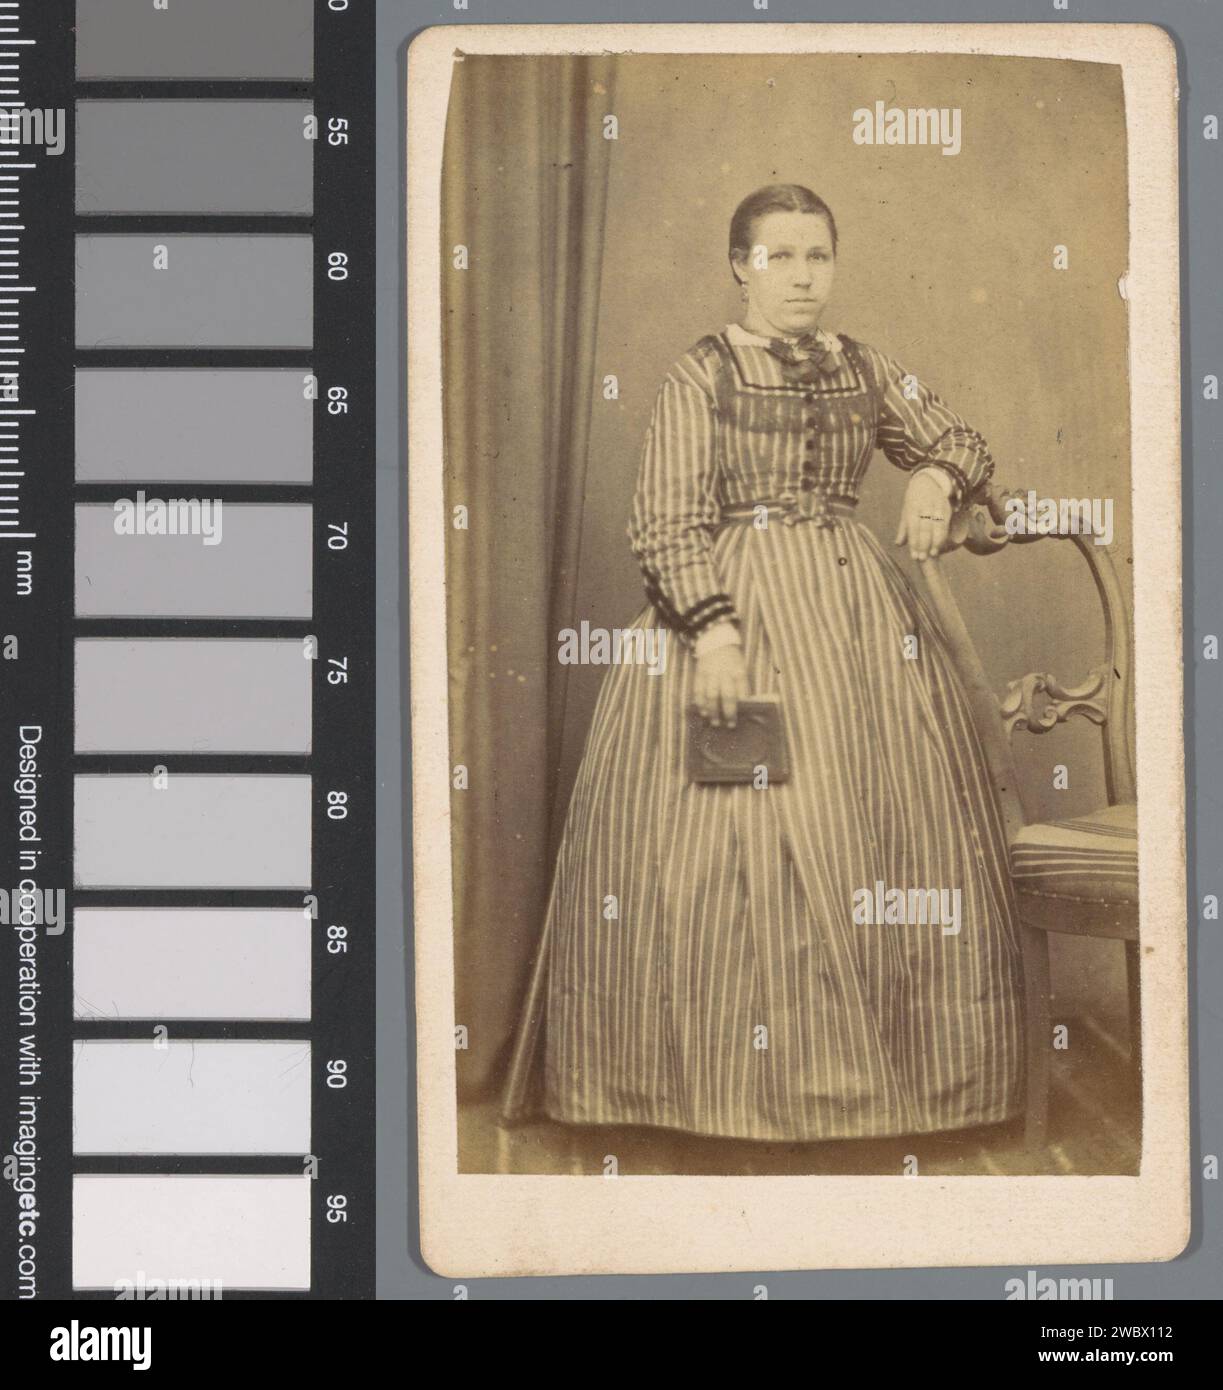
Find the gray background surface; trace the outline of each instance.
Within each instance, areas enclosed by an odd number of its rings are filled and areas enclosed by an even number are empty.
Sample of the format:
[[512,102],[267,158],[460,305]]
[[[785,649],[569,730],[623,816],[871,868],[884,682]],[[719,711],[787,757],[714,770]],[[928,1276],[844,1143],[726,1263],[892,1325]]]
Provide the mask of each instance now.
[[[308,618],[313,614],[312,506],[305,504],[222,504],[220,544],[206,544],[203,536],[116,534],[114,505],[103,503],[77,505],[75,549],[76,613],[82,617],[139,617]],[[146,494],[146,502],[175,500],[174,488],[152,487]],[[136,504],[139,497],[122,499]]]
[[311,1016],[311,923],[300,908],[186,908],[161,907],[77,908],[73,918],[73,950],[74,1017],[85,1019],[234,1020],[309,1020]]
[[[1202,634],[1216,629],[1218,620],[1204,599],[1199,618],[1194,596],[1223,590],[1218,559],[1204,542],[1221,520],[1222,491],[1209,466],[1220,436],[1221,405],[1202,400],[1202,376],[1219,372],[1223,348],[1223,307],[1202,256],[1206,239],[1223,221],[1223,146],[1201,139],[1203,116],[1223,113],[1223,14],[1211,0],[1073,0],[1068,12],[1054,10],[1052,0],[776,0],[763,13],[744,0],[621,0],[613,15],[590,0],[502,0],[495,21],[509,23],[648,22],[1148,22],[1166,27],[1178,45],[1181,67],[1184,388],[1185,604],[1188,751],[1191,1034],[1193,1118],[1194,1235],[1185,1253],[1172,1263],[1040,1270],[1113,1278],[1116,1298],[1216,1299],[1223,1290],[1218,1184],[1200,1178],[1202,1154],[1218,1153],[1223,1112],[1218,1076],[1223,1046],[1223,1020],[1216,1006],[1223,974],[1219,925],[1196,929],[1201,895],[1219,890],[1207,873],[1198,887],[1196,863],[1223,860],[1223,824],[1209,795],[1195,808],[1196,786],[1209,786],[1222,757],[1219,666],[1198,663]],[[378,1277],[380,1298],[455,1298],[454,1282],[431,1274],[420,1259],[416,1207],[414,1058],[410,1032],[414,983],[403,926],[411,936],[408,801],[410,752],[407,746],[406,459],[404,304],[404,49],[409,39],[429,25],[484,22],[484,12],[410,0],[378,0],[378,571],[378,738],[380,779],[378,809]],[[712,1276],[638,1276],[466,1281],[469,1297],[523,1300],[751,1298],[761,1282],[776,1299],[1001,1299],[1016,1268],[988,1269],[754,1272]]]
[[74,881],[79,888],[136,888],[309,889],[311,885],[312,778],[294,774],[173,774],[161,787],[148,774],[81,774],[74,781]]
[[200,1278],[192,1272],[206,1268],[222,1288],[309,1289],[311,1269],[310,1178],[291,1175],[77,1174],[73,1178],[73,1281],[75,1289],[113,1289],[118,1279],[133,1279],[135,1270],[167,1269],[166,1279]]
[[[313,237],[305,235],[82,234],[76,240],[76,343],[81,348],[156,347],[306,348],[313,344]],[[156,246],[166,247],[166,269],[155,269]]]
[[73,1089],[73,1153],[78,1154],[299,1154],[311,1152],[311,1044],[306,1040],[187,1039],[171,1038],[164,1049],[149,1046],[148,1039],[76,1039],[74,1046]]
[[309,79],[313,73],[313,0],[207,0],[206,5],[171,3],[166,10],[155,11],[151,0],[77,0],[78,75],[81,79],[250,78],[274,80]]
[[302,370],[187,369],[155,370],[107,368],[79,370],[76,374],[76,478],[82,482],[158,481],[163,482],[310,483],[313,473],[313,402],[305,398]]
[[305,656],[301,639],[174,639],[78,638],[75,642],[75,749],[82,753],[210,753],[309,754],[312,743],[312,660]]
[[155,212],[178,214],[309,214],[313,205],[313,140],[306,138],[304,122],[312,110],[311,102],[259,101],[146,100],[86,100],[77,104],[76,157],[76,209],[81,214],[137,214]]

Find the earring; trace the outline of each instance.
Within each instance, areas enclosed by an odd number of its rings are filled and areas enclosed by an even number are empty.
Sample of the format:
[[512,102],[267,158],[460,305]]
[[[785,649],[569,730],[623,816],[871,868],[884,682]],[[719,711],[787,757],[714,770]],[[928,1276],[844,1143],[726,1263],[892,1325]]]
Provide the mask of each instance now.
[[740,282],[739,287],[742,301],[746,303],[748,299],[748,288],[744,282]]

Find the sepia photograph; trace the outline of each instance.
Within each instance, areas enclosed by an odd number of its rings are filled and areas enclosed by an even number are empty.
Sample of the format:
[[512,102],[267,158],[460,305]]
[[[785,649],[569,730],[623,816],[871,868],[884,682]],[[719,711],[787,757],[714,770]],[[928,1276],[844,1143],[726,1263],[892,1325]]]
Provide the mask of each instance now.
[[[409,310],[409,363],[417,402],[427,356],[433,452],[412,448],[409,508],[429,508],[428,556],[412,556],[415,618],[423,565],[444,608],[444,683],[444,712],[414,691],[414,725],[427,713],[437,833],[415,858],[447,861],[450,975],[454,1173],[510,1177],[994,1179],[1149,1176],[1151,1155],[1182,1142],[1183,842],[1179,745],[1160,776],[1139,777],[1142,715],[1179,740],[1179,542],[1175,362],[1169,339],[1135,352],[1135,299],[1175,279],[1175,144],[1160,148],[1172,234],[1135,261],[1135,105],[1154,106],[1175,131],[1174,57],[1151,28],[1111,26],[1098,51],[1046,32],[1024,45],[922,42],[896,25],[862,45],[836,26],[784,26],[791,44],[729,46],[694,25],[700,44],[608,47],[484,40],[472,52],[460,28],[426,35],[445,100],[437,187],[409,162],[409,198],[436,200],[432,247],[408,246],[436,266],[437,323]],[[1154,593],[1171,582],[1173,643],[1137,640],[1143,563]],[[1165,389],[1144,423],[1164,440],[1157,476],[1137,471],[1135,400],[1153,383]],[[1138,888],[1158,860],[1172,876],[1156,919]],[[1156,955],[1172,993],[1150,991]]]

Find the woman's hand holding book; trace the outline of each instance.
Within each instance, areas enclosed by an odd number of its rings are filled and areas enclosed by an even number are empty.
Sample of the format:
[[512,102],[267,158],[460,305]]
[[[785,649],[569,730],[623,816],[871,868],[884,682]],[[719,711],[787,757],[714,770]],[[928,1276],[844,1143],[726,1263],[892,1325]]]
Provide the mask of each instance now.
[[736,725],[739,702],[748,698],[749,692],[747,675],[741,645],[727,643],[697,656],[693,688],[693,700],[703,717],[716,727],[723,723],[732,728]]

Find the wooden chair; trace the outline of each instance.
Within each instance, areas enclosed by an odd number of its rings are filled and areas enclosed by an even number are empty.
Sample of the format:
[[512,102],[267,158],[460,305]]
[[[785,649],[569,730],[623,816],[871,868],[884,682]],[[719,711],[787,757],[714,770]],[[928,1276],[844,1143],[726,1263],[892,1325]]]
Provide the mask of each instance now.
[[[1047,1141],[1052,1038],[1048,932],[1125,941],[1131,1066],[1137,1087],[1141,1085],[1136,808],[1135,778],[1131,750],[1133,710],[1133,649],[1128,608],[1107,546],[1096,545],[1091,535],[1008,534],[1004,525],[1007,500],[1022,494],[999,494],[987,489],[955,517],[947,549],[961,546],[980,557],[994,554],[1011,544],[1037,541],[1071,543],[1085,560],[1104,612],[1105,648],[1103,659],[1079,685],[1065,685],[1051,675],[1033,673],[1011,682],[1001,700],[993,691],[938,560],[922,565],[926,586],[967,693],[1010,838],[1012,875],[1021,923],[1027,1020],[1027,1088],[1025,1135],[1029,1150],[1042,1149]],[[1015,729],[1041,735],[1077,714],[1101,727],[1107,804],[1090,815],[1051,823],[1034,823],[1023,809],[1011,740]]]

